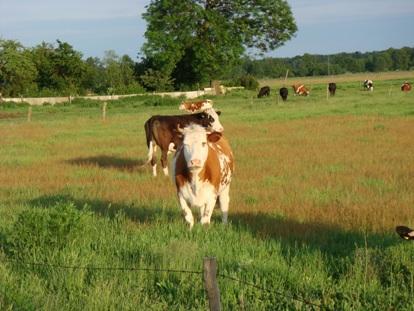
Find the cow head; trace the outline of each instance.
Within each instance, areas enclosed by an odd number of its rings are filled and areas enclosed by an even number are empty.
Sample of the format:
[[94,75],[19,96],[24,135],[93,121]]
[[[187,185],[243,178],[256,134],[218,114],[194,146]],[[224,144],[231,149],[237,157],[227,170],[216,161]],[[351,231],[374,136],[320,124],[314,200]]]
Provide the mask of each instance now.
[[183,129],[179,129],[183,136],[183,141],[182,148],[187,168],[191,171],[198,171],[202,169],[207,159],[209,150],[208,145],[209,142],[215,142],[221,138],[221,133],[207,131],[204,127],[196,124],[191,124]]

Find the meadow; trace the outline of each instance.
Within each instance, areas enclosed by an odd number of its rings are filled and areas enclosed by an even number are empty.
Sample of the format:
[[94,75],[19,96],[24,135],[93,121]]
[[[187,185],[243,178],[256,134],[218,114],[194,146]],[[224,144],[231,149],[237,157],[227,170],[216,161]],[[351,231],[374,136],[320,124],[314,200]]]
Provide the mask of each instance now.
[[[216,209],[211,226],[203,227],[197,221],[191,232],[182,216],[171,178],[160,175],[154,179],[149,165],[145,165],[147,152],[143,124],[153,114],[179,114],[178,101],[158,99],[148,96],[109,102],[106,121],[101,120],[101,103],[82,100],[65,105],[33,107],[31,123],[26,121],[27,106],[10,104],[0,106],[0,310],[208,310],[201,272],[203,257],[216,256],[219,267],[219,283],[223,310],[414,310],[414,243],[399,238],[394,230],[396,225],[414,226],[414,92],[403,94],[398,88],[405,78],[400,75],[377,80],[373,92],[363,92],[358,79],[345,79],[338,83],[337,96],[327,99],[325,81],[314,81],[310,97],[292,96],[292,89],[285,104],[276,97],[276,88],[282,81],[261,81],[273,87],[270,98],[258,99],[253,91],[240,90],[212,98],[216,108],[222,111],[221,120],[235,155],[236,169],[230,192],[229,225],[222,225],[220,211]],[[188,272],[155,271],[168,269]]]

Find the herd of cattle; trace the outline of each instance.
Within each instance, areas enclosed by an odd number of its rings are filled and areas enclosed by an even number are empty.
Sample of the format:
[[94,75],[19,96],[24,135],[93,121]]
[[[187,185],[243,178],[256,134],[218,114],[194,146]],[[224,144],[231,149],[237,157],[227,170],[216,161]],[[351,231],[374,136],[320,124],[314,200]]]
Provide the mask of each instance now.
[[[211,100],[204,100],[196,102],[183,102],[179,108],[189,114],[173,115],[156,115],[149,118],[144,125],[148,150],[148,158],[147,163],[151,163],[153,175],[157,176],[157,166],[156,151],[158,147],[161,152],[161,165],[165,175],[169,175],[167,157],[169,153],[174,152],[172,168],[172,176],[175,183],[178,199],[186,220],[192,229],[194,220],[191,210],[192,206],[200,209],[200,223],[209,224],[216,202],[221,207],[223,223],[227,222],[229,203],[229,191],[232,174],[234,170],[234,158],[229,143],[223,135],[224,129],[219,119],[220,111],[216,111]],[[306,96],[310,94],[309,89],[301,83],[293,85],[294,94]],[[260,89],[257,97],[270,96],[270,86],[265,86]],[[363,86],[366,91],[373,91],[373,80],[364,80]],[[334,97],[336,90],[336,83],[329,83],[327,87],[330,95]],[[287,100],[288,90],[285,86],[278,91],[283,100]],[[407,92],[411,90],[411,83],[405,82],[401,87],[402,91]]]
[[[300,95],[307,96],[310,94],[310,90],[303,84],[295,84],[291,86],[293,87],[294,95]],[[270,86],[261,87],[257,96],[259,99],[266,96],[270,96]],[[373,86],[373,81],[368,79],[363,82],[363,89],[367,91],[373,91],[374,87]],[[288,90],[285,86],[279,89],[279,94],[284,102],[286,101],[288,96]],[[334,96],[337,88],[336,83],[332,82],[327,85],[330,96]],[[401,86],[401,91],[407,92],[412,90],[411,84],[408,82],[404,82]]]
[[164,174],[168,176],[168,169],[167,156],[169,152],[175,152],[172,167],[172,176],[175,182],[178,199],[186,220],[192,229],[194,220],[190,207],[197,207],[200,211],[200,223],[205,224],[210,223],[212,213],[217,201],[222,212],[222,220],[226,224],[229,205],[229,189],[234,166],[234,158],[229,143],[223,135],[224,128],[219,120],[220,111],[214,110],[211,99],[197,102],[185,102],[180,105],[180,109],[191,113],[186,115],[153,116],[146,121],[144,125],[148,149],[148,159],[147,163],[151,163],[153,170],[153,175],[157,176],[155,152],[158,146],[161,151],[161,162]]

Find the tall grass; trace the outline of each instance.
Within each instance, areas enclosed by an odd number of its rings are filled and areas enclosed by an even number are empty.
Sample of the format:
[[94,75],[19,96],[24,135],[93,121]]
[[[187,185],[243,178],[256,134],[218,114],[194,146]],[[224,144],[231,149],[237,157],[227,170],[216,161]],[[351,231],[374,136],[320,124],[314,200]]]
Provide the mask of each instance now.
[[[109,267],[138,267],[201,271],[203,256],[216,256],[219,263],[219,274],[242,280],[242,283],[219,276],[223,310],[240,310],[313,309],[304,300],[331,310],[370,310],[387,309],[412,310],[414,306],[414,246],[398,238],[394,231],[397,224],[414,225],[414,157],[414,96],[389,89],[396,81],[378,82],[373,93],[362,92],[354,82],[339,84],[336,97],[326,99],[325,84],[314,84],[310,98],[290,96],[283,105],[273,93],[270,98],[257,99],[254,92],[239,91],[214,99],[236,158],[236,170],[230,194],[230,225],[222,226],[219,212],[213,215],[213,224],[208,227],[197,225],[189,232],[180,212],[171,179],[161,176],[153,179],[150,167],[144,165],[147,153],[143,125],[151,114],[178,114],[174,106],[147,106],[142,102],[110,103],[106,121],[102,122],[100,107],[82,105],[34,107],[30,124],[23,118],[4,118],[0,123],[0,309],[47,310],[99,310],[103,309],[148,310],[206,310],[207,304],[200,274],[94,269]],[[7,106],[0,111],[11,114],[24,111],[21,107]],[[22,264],[43,263],[71,268]],[[265,291],[245,284],[246,282],[262,287]]]

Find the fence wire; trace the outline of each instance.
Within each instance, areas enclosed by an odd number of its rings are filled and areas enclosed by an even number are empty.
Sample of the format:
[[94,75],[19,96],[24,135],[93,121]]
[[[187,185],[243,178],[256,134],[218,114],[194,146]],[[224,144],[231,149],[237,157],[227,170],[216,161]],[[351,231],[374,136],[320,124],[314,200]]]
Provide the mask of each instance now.
[[[47,267],[56,269],[75,270],[88,270],[121,271],[130,271],[153,272],[179,273],[188,274],[202,274],[205,272],[195,270],[173,269],[150,268],[148,267],[113,267],[91,266],[67,265],[54,264],[42,262],[26,262],[19,260],[9,260],[1,259],[2,262],[16,264],[22,266],[43,267]],[[265,288],[249,282],[227,275],[218,273],[217,276],[218,277],[236,282],[259,290],[270,294],[274,294],[291,300],[295,300],[304,304],[321,309],[324,309],[322,305],[314,303],[308,300],[303,298],[296,295],[288,295],[284,293],[270,289]]]

